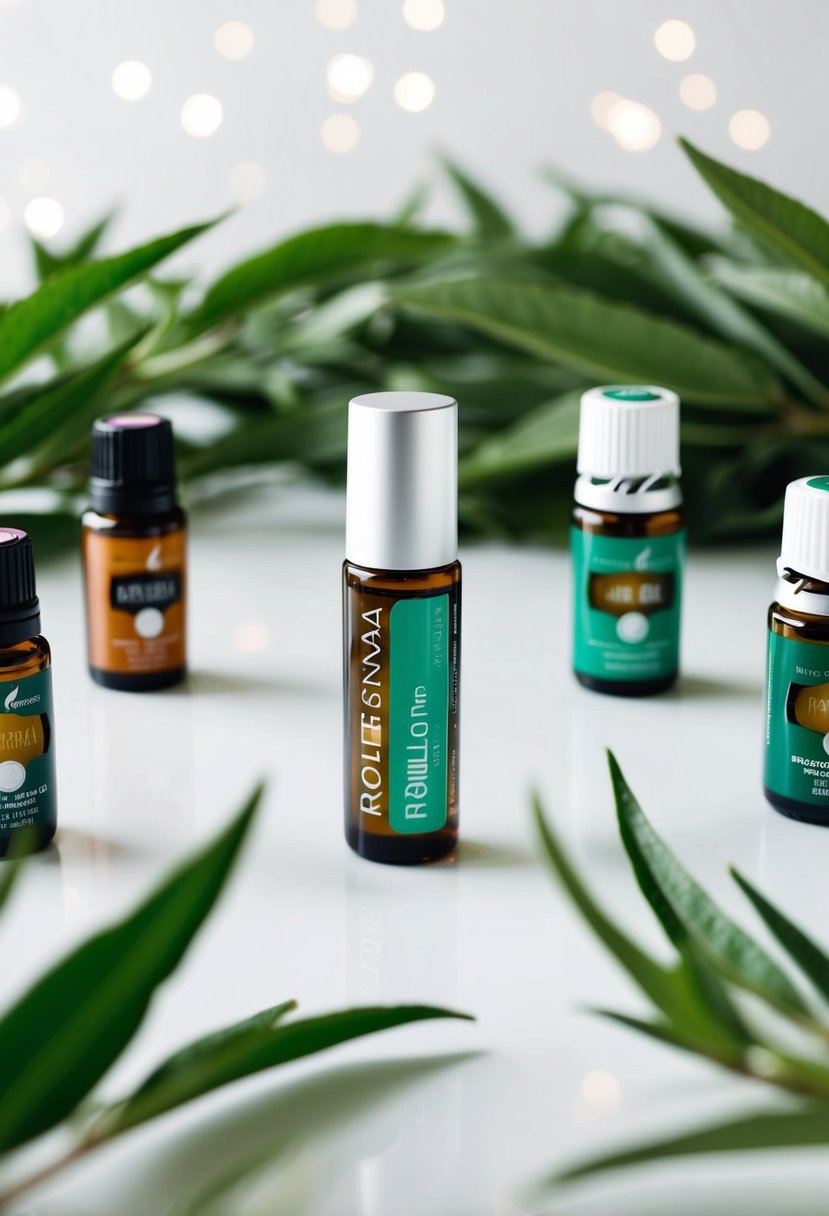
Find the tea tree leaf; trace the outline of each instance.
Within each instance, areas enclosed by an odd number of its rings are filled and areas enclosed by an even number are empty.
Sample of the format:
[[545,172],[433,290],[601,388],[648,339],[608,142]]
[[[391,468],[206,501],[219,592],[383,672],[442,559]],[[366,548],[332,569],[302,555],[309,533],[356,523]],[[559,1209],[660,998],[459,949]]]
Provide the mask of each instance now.
[[347,437],[347,418],[345,401],[333,403],[311,409],[301,408],[285,415],[254,420],[223,437],[221,441],[187,457],[182,462],[182,473],[190,479],[225,470],[268,463],[277,463],[299,459],[309,463],[326,463],[344,457]]
[[0,872],[0,912],[4,908],[19,877],[21,867],[19,861],[11,860],[6,860],[5,864]]
[[228,270],[208,290],[200,307],[189,320],[191,329],[203,329],[242,315],[251,308],[298,288],[341,279],[389,263],[411,263],[452,247],[456,239],[449,234],[369,223],[343,223],[302,232]]
[[459,466],[459,486],[463,490],[497,483],[556,463],[570,461],[575,457],[578,441],[579,393],[568,393],[544,403],[526,415],[518,422],[500,431],[479,445]]
[[106,1135],[115,1135],[231,1082],[326,1049],[347,1041],[394,1027],[423,1020],[448,1017],[470,1020],[468,1015],[428,1006],[370,1007],[356,1008],[286,1023],[281,1019],[295,1006],[290,1002],[203,1040],[173,1056],[151,1075],[135,1093],[102,1119]]
[[144,274],[151,268],[209,228],[209,223],[186,228],[119,255],[67,269],[51,277],[30,296],[11,305],[0,317],[0,380],[8,376],[53,342],[80,316]]
[[35,238],[31,239],[38,279],[42,282],[56,272],[71,266],[86,262],[96,253],[101,241],[111,225],[116,214],[116,210],[111,210],[84,232],[70,248],[61,253],[56,253]]
[[734,295],[748,304],[793,322],[822,337],[829,337],[829,290],[806,273],[784,269],[745,266],[721,257],[712,257],[706,261],[706,267],[715,279]]
[[248,830],[263,791],[258,788],[232,823],[215,839],[174,871],[147,900],[120,922],[88,939],[38,980],[0,1020],[0,1054],[3,1060],[3,1102],[0,1106],[0,1153],[23,1143],[57,1124],[71,1113],[117,1059],[140,1025],[156,988],[172,973],[217,899]]
[[779,1109],[745,1115],[698,1130],[688,1132],[588,1159],[559,1172],[548,1180],[550,1184],[574,1180],[603,1172],[672,1158],[712,1154],[793,1148],[823,1147],[829,1144],[829,1112],[823,1104],[812,1103],[793,1109]]
[[451,159],[443,158],[442,163],[444,169],[457,191],[474,225],[475,231],[479,237],[490,240],[495,240],[513,237],[515,230],[512,221],[498,202]]
[[629,787],[613,754],[608,752],[609,762],[621,836],[640,887],[671,940],[680,948],[690,939],[708,961],[727,978],[780,1008],[798,1015],[810,1015],[807,1006],[787,975],[761,947],[723,913],[683,867],[652,828]]
[[823,997],[829,1001],[829,957],[817,943],[780,911],[745,878],[737,870],[732,868],[732,876],[749,899],[770,930]]
[[815,278],[829,285],[829,223],[805,205],[756,179],[743,174],[708,156],[686,140],[680,139],[680,144],[694,166],[717,196],[733,214],[766,244],[789,261],[799,265]]
[[766,366],[752,355],[704,337],[683,326],[629,306],[609,302],[577,289],[489,279],[471,279],[400,287],[392,295],[401,307],[433,317],[456,321],[509,344],[575,368],[599,380],[664,384],[675,389],[683,398],[701,404],[720,404],[757,411],[779,399],[779,385]]

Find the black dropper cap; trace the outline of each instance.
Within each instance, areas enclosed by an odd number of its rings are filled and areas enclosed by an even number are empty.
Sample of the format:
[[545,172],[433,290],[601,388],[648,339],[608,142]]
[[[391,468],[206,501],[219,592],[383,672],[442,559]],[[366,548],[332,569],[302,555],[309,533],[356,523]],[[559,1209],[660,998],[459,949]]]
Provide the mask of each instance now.
[[0,527],[0,646],[11,646],[39,634],[41,626],[39,601],[36,592],[34,561],[31,537],[24,531],[9,527]]
[[176,505],[175,469],[172,426],[168,420],[150,413],[124,413],[98,419],[92,427],[90,491],[93,509],[103,513],[128,514],[153,514],[168,511]]

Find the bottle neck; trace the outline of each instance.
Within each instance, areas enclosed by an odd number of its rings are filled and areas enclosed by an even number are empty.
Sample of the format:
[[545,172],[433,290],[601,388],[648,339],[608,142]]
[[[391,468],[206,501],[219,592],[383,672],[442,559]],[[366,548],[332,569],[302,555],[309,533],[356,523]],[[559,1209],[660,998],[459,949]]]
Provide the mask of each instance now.
[[829,617],[829,584],[810,578],[787,568],[780,569],[775,592],[775,599],[778,604],[788,609],[809,615]]
[[574,496],[578,505],[615,514],[648,514],[671,510],[681,505],[682,497],[679,481],[673,475],[657,472],[647,476],[629,477],[598,478],[582,472],[577,479]]
[[90,482],[90,502],[92,509],[101,514],[133,516],[164,514],[174,509],[177,504],[175,485],[156,485],[116,486],[92,478]]

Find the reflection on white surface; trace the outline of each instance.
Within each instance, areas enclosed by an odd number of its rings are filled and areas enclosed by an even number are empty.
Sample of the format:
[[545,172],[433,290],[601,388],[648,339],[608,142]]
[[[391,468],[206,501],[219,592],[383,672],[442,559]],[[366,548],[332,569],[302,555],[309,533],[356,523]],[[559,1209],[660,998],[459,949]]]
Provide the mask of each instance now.
[[593,1069],[586,1073],[581,1081],[580,1093],[583,1100],[592,1106],[603,1109],[612,1109],[618,1105],[621,1097],[621,1085],[618,1077],[606,1070],[600,1069]]

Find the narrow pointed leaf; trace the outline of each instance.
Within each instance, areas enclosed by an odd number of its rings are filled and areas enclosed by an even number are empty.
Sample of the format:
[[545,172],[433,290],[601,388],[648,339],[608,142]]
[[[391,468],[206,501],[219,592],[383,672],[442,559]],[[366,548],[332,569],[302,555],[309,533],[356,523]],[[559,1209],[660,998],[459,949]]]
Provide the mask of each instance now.
[[398,288],[391,297],[405,308],[433,317],[459,322],[509,344],[590,374],[595,380],[665,384],[673,388],[685,399],[701,404],[717,403],[759,411],[777,400],[780,386],[764,364],[751,354],[704,337],[686,327],[653,314],[573,288],[489,279],[467,279],[451,282],[441,281]]
[[460,462],[459,483],[462,490],[498,483],[503,480],[531,473],[541,468],[571,460],[575,457],[578,443],[579,393],[567,393],[541,404],[512,425],[503,429],[482,443]]
[[442,164],[445,170],[456,189],[474,225],[477,235],[486,239],[493,240],[509,238],[515,234],[514,225],[505,211],[489,192],[485,191],[482,187],[454,162],[444,157]]
[[600,1008],[591,1010],[596,1015],[651,1038],[665,1045],[710,1059],[727,1066],[738,1063],[739,1053],[724,1057],[713,1053],[710,1046],[685,1034],[669,1023],[664,1021],[654,1022],[621,1012]]
[[778,909],[744,877],[732,867],[732,876],[749,899],[767,926],[821,995],[829,1001],[829,955],[810,937]]
[[93,256],[117,213],[113,210],[108,212],[81,234],[72,246],[63,252],[56,253],[35,238],[31,238],[38,278],[41,282],[56,272],[87,261]]
[[52,276],[30,296],[10,306],[0,317],[0,380],[11,374],[54,341],[76,320],[87,311],[130,283],[210,227],[209,223],[186,228],[119,255],[73,267]]
[[115,1111],[108,1133],[114,1135],[224,1085],[245,1077],[332,1047],[349,1040],[398,1026],[428,1019],[453,1018],[471,1020],[468,1015],[428,1006],[368,1007],[352,1009],[286,1023],[281,1020],[287,1009],[284,1005],[201,1042],[175,1055],[152,1074],[142,1086]]
[[758,180],[743,174],[708,156],[684,139],[679,142],[694,166],[709,186],[730,211],[753,233],[772,249],[825,284],[829,284],[829,223],[807,206]]
[[349,275],[366,273],[366,268],[391,263],[411,263],[454,244],[456,238],[444,232],[422,231],[373,223],[343,223],[302,232],[230,269],[209,288],[201,305],[189,320],[190,329],[203,329],[240,316],[253,307],[287,292],[322,282],[335,282]]
[[3,1100],[0,1104],[0,1153],[21,1144],[56,1125],[78,1106],[122,1052],[142,1021],[155,990],[175,969],[218,897],[246,835],[262,793],[260,787],[222,833],[172,873],[152,895],[123,920],[85,941],[38,980],[0,1020],[0,1055],[3,1061]]
[[829,337],[829,290],[808,274],[795,270],[749,266],[740,264],[721,257],[712,257],[706,260],[706,267],[716,281],[745,303],[788,320],[822,337]]
[[787,975],[761,947],[723,913],[674,856],[651,826],[630,789],[613,754],[608,752],[611,777],[622,839],[641,889],[671,940],[680,948],[690,939],[708,961],[730,979],[778,1007],[802,1015],[808,1015],[807,1006]]
[[0,912],[2,910],[9,899],[16,883],[19,877],[21,867],[19,861],[11,860],[7,859],[3,864],[0,870]]
[[824,1105],[811,1104],[794,1110],[775,1110],[747,1115],[699,1129],[588,1159],[557,1173],[548,1180],[548,1184],[574,1180],[607,1171],[673,1158],[703,1155],[793,1148],[824,1147],[829,1143],[829,1112]]

